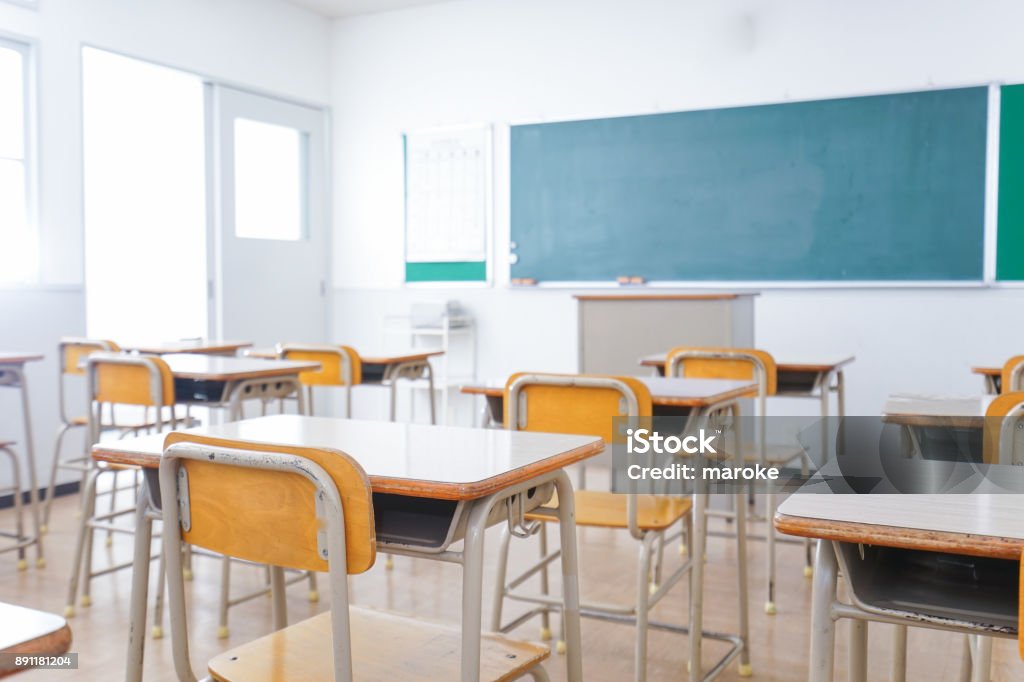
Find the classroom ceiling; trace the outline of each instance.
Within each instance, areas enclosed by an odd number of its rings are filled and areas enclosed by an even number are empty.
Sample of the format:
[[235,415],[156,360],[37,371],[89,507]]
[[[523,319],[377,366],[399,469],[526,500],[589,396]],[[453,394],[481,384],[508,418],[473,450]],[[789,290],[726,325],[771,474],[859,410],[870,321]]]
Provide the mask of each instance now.
[[293,4],[301,6],[328,17],[334,18],[383,12],[431,4],[436,4],[449,0],[287,0]]

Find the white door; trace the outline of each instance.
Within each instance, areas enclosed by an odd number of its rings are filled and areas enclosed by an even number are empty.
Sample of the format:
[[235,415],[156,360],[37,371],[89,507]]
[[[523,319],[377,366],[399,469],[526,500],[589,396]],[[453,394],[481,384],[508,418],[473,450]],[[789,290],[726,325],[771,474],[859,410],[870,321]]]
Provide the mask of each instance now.
[[211,174],[213,181],[211,267],[211,327],[218,338],[247,340],[261,347],[287,341],[314,343],[327,341],[327,292],[329,252],[326,236],[326,152],[325,111],[213,84],[209,89],[212,139]]

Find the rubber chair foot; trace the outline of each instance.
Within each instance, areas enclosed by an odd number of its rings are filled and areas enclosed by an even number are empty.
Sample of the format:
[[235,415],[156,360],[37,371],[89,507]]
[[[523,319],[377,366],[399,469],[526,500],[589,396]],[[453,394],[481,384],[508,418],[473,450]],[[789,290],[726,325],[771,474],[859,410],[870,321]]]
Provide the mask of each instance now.
[[17,562],[17,570],[20,572],[27,570],[28,566],[27,560],[23,559],[19,559]]
[[739,676],[745,678],[752,677],[753,673],[753,669],[752,664],[748,663],[744,664],[740,663],[738,671]]
[[687,545],[683,544],[679,545],[678,550],[679,556],[684,557],[688,554],[688,549]]
[[394,568],[394,564],[393,559],[389,556],[388,556],[385,561],[384,565],[386,570],[391,570]]
[[542,627],[539,633],[539,637],[541,641],[550,641],[552,637],[552,633],[550,629],[546,627]]
[[105,540],[105,547],[109,547],[113,546],[113,538],[112,536],[108,536]]
[[229,635],[229,628],[226,626],[219,626],[217,630],[217,639],[227,639]]
[[777,608],[774,602],[769,601],[764,604],[764,610],[765,614],[770,615],[775,615],[777,612]]
[[656,593],[659,587],[657,583],[653,582],[650,582],[648,588],[649,595],[652,595]]
[[46,567],[46,559],[42,557],[36,559],[36,568],[38,569],[42,569]]
[[151,635],[153,639],[158,640],[163,638],[163,628],[160,626],[153,626],[152,628]]
[[809,578],[813,577],[813,567],[811,566],[804,566],[803,569],[803,575],[805,578]]
[[195,578],[192,570],[185,567],[182,572],[183,578],[186,581],[191,581]]
[[308,602],[315,603],[319,601],[319,592],[315,590],[311,590],[308,594]]
[[92,606],[92,600],[90,595],[83,595],[80,599],[80,605],[85,608]]
[[65,606],[63,614],[65,618],[73,618],[75,615],[75,609],[73,605]]
[[560,655],[564,655],[567,651],[567,647],[565,641],[559,640],[556,644],[556,653]]
[[40,534],[45,535],[48,533],[48,526],[44,524],[40,526]]

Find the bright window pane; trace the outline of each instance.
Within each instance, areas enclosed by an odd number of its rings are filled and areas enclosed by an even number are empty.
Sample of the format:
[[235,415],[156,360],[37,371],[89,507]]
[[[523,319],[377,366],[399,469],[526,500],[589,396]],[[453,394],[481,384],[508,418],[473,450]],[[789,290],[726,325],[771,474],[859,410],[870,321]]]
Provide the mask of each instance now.
[[87,333],[94,337],[151,342],[205,336],[207,328],[205,163],[203,82],[198,76],[86,47],[83,51],[83,108]]
[[304,185],[305,181],[304,135],[295,129],[242,118],[234,120],[235,233],[237,237],[297,241],[305,237]]
[[24,90],[24,58],[22,52],[0,45],[0,158],[19,159],[24,158]]
[[3,257],[3,264],[0,268],[0,279],[7,281],[25,281],[33,277],[37,260],[37,246],[35,236],[29,225],[26,209],[26,184],[24,163],[19,161],[0,159],[0,254],[13,254],[13,257]]

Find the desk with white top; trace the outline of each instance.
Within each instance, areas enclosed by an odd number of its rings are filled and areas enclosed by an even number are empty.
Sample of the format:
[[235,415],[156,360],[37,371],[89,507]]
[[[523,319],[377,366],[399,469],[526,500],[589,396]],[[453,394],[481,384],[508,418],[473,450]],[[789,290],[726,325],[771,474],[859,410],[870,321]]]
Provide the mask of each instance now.
[[[479,676],[484,530],[489,526],[510,520],[510,508],[530,509],[544,503],[557,490],[563,560],[564,606],[569,680],[582,681],[576,546],[572,488],[563,468],[602,452],[604,441],[591,437],[284,415],[277,415],[194,429],[186,432],[236,440],[339,449],[354,458],[367,472],[373,493],[378,544],[384,551],[463,564],[462,615],[462,681],[476,680]],[[100,461],[144,467],[148,491],[141,495],[137,515],[127,680],[141,680],[150,556],[151,520],[159,517],[157,473],[165,437],[155,435],[101,443],[93,447],[93,457]],[[449,546],[462,539],[464,549],[454,552]]]

